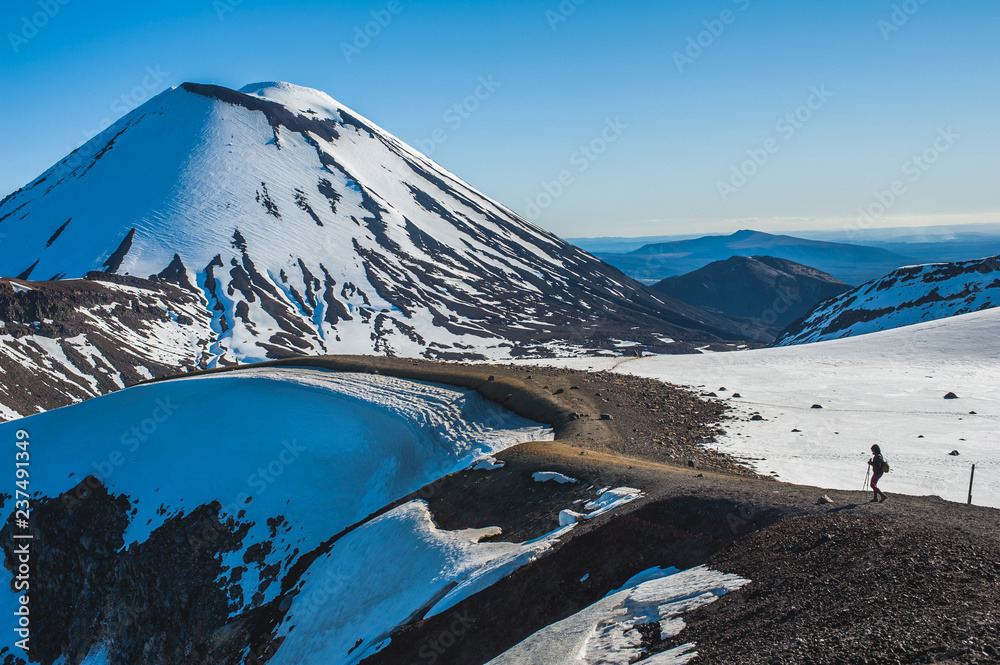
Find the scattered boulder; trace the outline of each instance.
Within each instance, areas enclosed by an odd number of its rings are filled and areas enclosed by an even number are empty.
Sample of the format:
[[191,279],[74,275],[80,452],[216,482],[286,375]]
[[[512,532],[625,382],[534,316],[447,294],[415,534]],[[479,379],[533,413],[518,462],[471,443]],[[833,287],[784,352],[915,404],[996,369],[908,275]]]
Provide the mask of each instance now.
[[489,375],[487,381],[494,381],[495,379],[494,375]]
[[687,460],[687,466],[693,468],[697,468],[697,464],[696,460],[692,459]]
[[565,390],[561,388],[559,389],[558,389],[552,394],[557,395],[564,393],[565,391]]
[[835,502],[828,496],[828,495],[824,494],[818,499],[817,504],[830,504]]
[[740,393],[738,392],[734,392],[732,395],[732,397],[736,398],[740,398],[742,397]]
[[958,396],[953,392],[948,392],[944,397],[944,399],[958,399]]
[[814,404],[809,408],[814,409],[822,409],[823,407],[822,405],[818,404]]
[[969,415],[975,415],[978,413],[974,410],[969,412]]
[[717,394],[714,392],[709,392],[707,393],[703,393],[702,396],[715,397],[717,397]]
[[960,454],[958,450],[952,450],[949,454],[949,455],[954,456],[959,456]]
[[718,390],[721,392],[723,392],[727,390],[725,387],[720,387]]
[[920,434],[922,435],[918,435],[917,438],[924,438],[924,435]]
[[579,390],[579,386],[572,386],[571,385],[570,390]]
[[801,430],[797,428],[794,428],[790,431],[794,433],[801,432]]
[[753,414],[750,418],[750,420],[755,421],[759,421],[763,420],[763,417],[759,414]]
[[611,414],[607,413],[603,413],[601,414],[600,415],[600,420],[606,420],[608,421],[613,420],[613,416]]

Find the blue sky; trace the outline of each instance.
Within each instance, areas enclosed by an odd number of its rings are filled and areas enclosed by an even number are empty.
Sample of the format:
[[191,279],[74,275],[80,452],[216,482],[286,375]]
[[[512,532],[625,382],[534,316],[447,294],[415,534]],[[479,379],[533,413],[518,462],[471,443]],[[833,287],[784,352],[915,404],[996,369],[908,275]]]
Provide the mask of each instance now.
[[34,178],[100,127],[152,94],[185,81],[210,82],[236,88],[255,81],[282,80],[322,89],[537,224],[563,236],[630,236],[730,231],[750,227],[764,230],[853,229],[899,225],[1000,222],[996,159],[999,153],[1000,49],[995,33],[1000,7],[994,0],[861,1],[715,0],[699,2],[603,2],[598,0],[458,3],[393,0],[354,3],[250,0],[180,0],[164,3],[15,0],[3,5],[0,65],[4,94],[0,110],[0,192],[5,195]]

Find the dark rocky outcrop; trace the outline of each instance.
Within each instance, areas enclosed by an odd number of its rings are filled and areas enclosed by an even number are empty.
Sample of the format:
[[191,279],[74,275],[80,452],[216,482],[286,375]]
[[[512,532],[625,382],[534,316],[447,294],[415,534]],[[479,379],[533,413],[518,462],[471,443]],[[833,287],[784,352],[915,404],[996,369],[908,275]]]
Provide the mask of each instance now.
[[[182,264],[176,258],[171,268],[152,280],[100,272],[89,273],[85,279],[42,282],[28,282],[0,279],[0,334],[8,336],[0,350],[0,366],[4,371],[6,385],[18,387],[3,394],[0,404],[14,412],[25,415],[70,404],[154,377],[174,374],[201,366],[214,337],[208,313],[202,313],[202,300],[192,291]],[[154,358],[149,352],[150,338],[168,332],[191,341],[173,348],[161,348]]]

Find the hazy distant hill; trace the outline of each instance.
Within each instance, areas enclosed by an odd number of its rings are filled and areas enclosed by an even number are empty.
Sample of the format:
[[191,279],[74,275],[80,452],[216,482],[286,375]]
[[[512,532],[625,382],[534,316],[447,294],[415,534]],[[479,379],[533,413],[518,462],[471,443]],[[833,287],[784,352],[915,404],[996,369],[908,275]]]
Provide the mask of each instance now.
[[783,259],[766,256],[746,257],[734,256],[722,261],[717,261],[690,273],[667,278],[654,285],[653,289],[689,304],[745,320],[746,329],[773,338],[786,326],[804,315],[820,302],[850,290],[850,286],[825,273],[807,266]]
[[707,236],[691,239],[649,244],[628,253],[597,253],[598,256],[634,278],[650,282],[696,270],[714,261],[723,260],[732,256],[771,256],[810,266],[849,284],[859,284],[882,276],[899,267],[913,263],[912,258],[883,249],[849,244],[804,239],[785,235],[776,235],[750,230],[742,230],[728,236]]

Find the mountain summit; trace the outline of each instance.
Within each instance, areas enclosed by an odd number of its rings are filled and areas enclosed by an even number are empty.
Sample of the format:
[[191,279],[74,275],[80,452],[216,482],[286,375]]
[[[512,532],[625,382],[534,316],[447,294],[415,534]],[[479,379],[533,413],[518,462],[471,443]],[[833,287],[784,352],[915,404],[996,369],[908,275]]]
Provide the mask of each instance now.
[[[324,93],[284,82],[253,83],[239,90],[188,82],[154,97],[0,203],[0,232],[5,233],[0,275],[27,280],[98,279],[103,285],[83,288],[94,302],[79,302],[80,291],[64,280],[59,288],[26,281],[5,287],[12,300],[27,299],[5,322],[23,327],[2,351],[11,365],[66,366],[63,375],[112,376],[104,384],[123,384],[168,370],[330,352],[464,359],[496,359],[618,347],[679,352],[693,350],[687,341],[736,340],[738,327],[726,319],[653,292],[590,255],[526,221]],[[158,320],[155,333],[134,321],[127,344],[117,330],[140,299],[140,309]],[[124,349],[152,336],[169,361],[153,366],[148,348],[126,360]],[[177,297],[159,293],[167,282],[202,304],[199,312],[174,310]],[[58,307],[67,292],[75,293],[74,306],[59,316],[29,317],[41,307]],[[180,339],[190,360],[177,364]],[[54,321],[64,329],[39,333]]]

